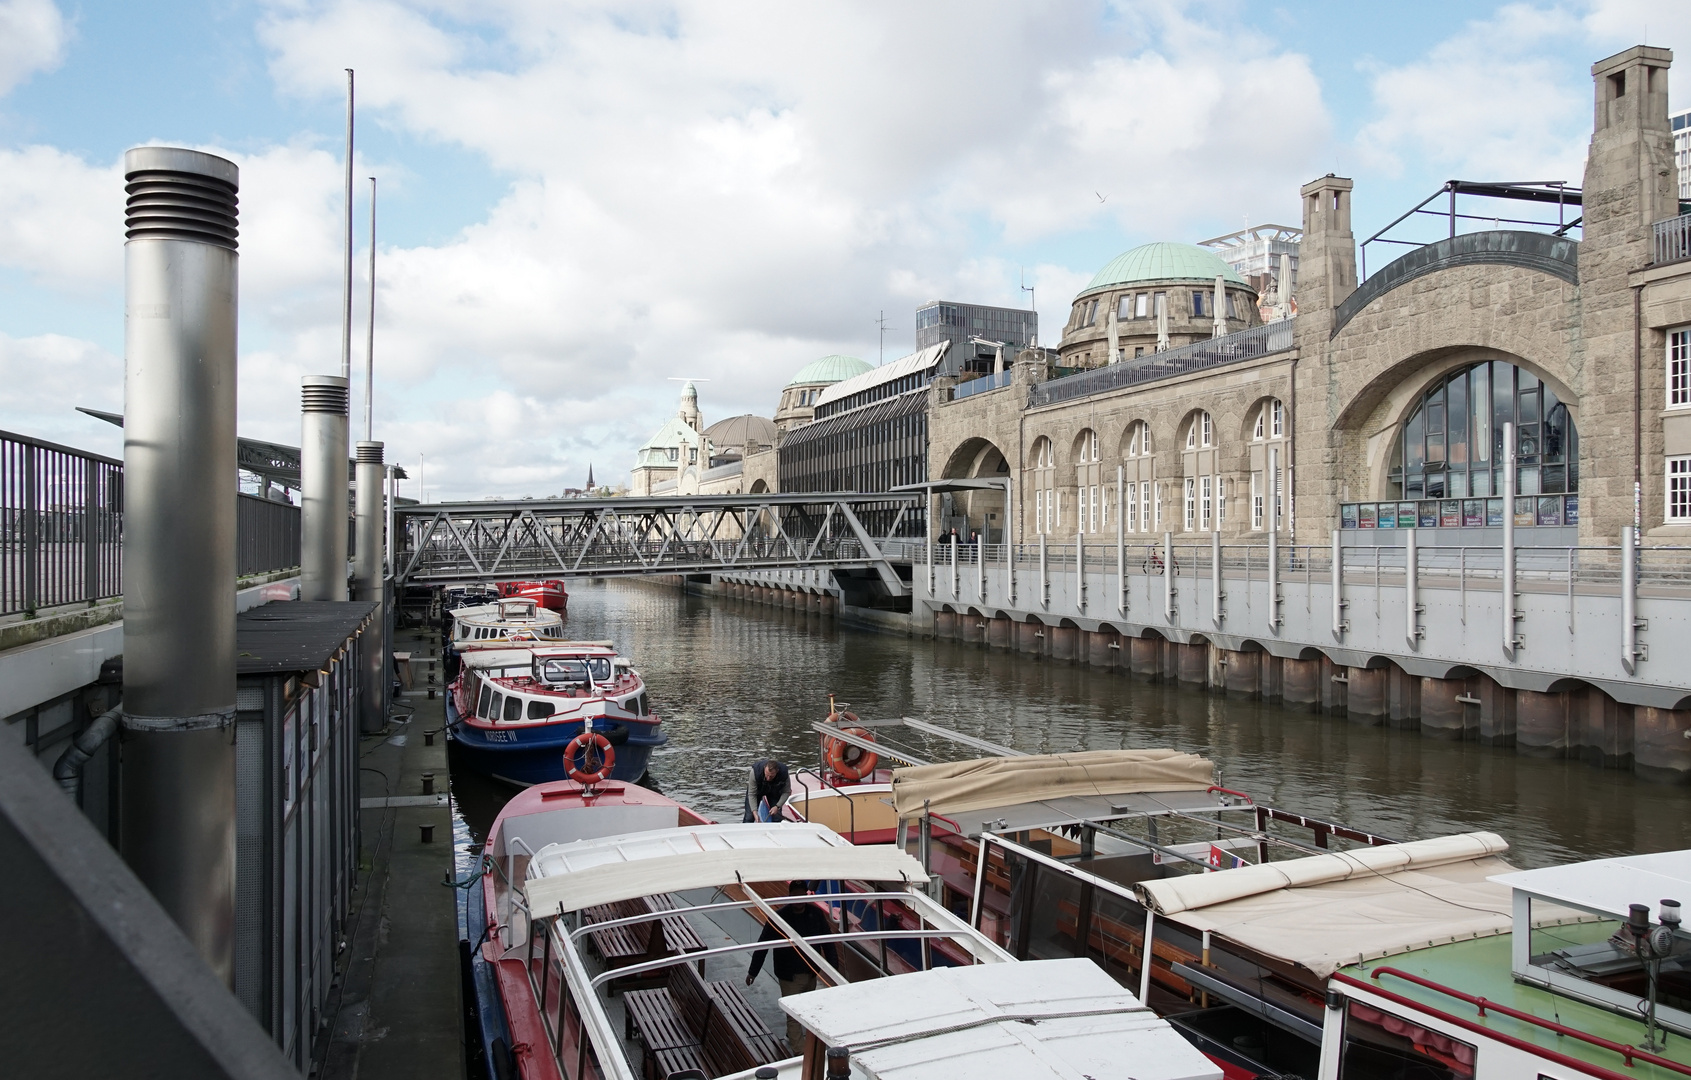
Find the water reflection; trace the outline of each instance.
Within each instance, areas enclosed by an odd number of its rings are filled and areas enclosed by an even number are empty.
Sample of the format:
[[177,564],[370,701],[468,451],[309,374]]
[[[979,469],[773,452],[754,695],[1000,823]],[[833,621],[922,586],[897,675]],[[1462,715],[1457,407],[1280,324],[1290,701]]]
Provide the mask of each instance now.
[[[1265,802],[1404,839],[1479,829],[1498,831],[1512,843],[1511,860],[1522,866],[1690,846],[1681,790],[1575,762],[1537,760],[1471,743],[1455,743],[1132,679],[1124,673],[1056,663],[949,642],[913,640],[838,627],[831,619],[737,601],[705,600],[633,581],[572,583],[567,631],[575,639],[611,638],[642,670],[671,742],[652,759],[651,773],[666,793],[720,820],[738,820],[744,775],[752,762],[771,753],[797,765],[815,765],[819,748],[808,723],[825,715],[829,690],[864,717],[916,716],[1030,752],[1164,746],[1206,755],[1220,765],[1223,782]],[[511,790],[455,771],[452,791],[469,826],[479,837]],[[965,753],[911,733],[904,741],[932,759],[955,759]]]

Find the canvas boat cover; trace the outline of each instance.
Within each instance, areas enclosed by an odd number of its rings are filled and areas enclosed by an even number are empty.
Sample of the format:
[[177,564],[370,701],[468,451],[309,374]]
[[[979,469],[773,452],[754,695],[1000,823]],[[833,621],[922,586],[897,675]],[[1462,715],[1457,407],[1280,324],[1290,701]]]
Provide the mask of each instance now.
[[892,785],[894,805],[901,819],[921,816],[925,803],[933,814],[951,814],[1077,796],[1102,796],[1165,791],[1205,791],[1214,783],[1212,762],[1199,756],[1167,749],[1093,751],[1018,757],[996,757],[895,769]]
[[[1509,889],[1487,878],[1513,868],[1499,856],[1509,845],[1495,833],[1477,832],[1137,883],[1134,888],[1141,901],[1160,915],[1196,930],[1208,930],[1269,956],[1300,965],[1322,979],[1342,967],[1419,948],[1510,932],[1512,908]],[[1542,924],[1564,921],[1575,912],[1545,911]]]
[[1219,1068],[1088,959],[1077,958],[940,968],[834,987],[782,998],[779,1005],[827,1045],[850,1048],[853,1076],[881,1080],[936,1077],[1012,1077],[1023,1080],[1222,1080]]
[[825,826],[803,823],[713,825],[654,830],[545,846],[532,857],[524,889],[532,915],[537,918],[612,902],[680,890],[726,886],[738,882],[783,881],[793,879],[923,883],[929,879],[919,862],[903,851],[886,845],[856,847]]

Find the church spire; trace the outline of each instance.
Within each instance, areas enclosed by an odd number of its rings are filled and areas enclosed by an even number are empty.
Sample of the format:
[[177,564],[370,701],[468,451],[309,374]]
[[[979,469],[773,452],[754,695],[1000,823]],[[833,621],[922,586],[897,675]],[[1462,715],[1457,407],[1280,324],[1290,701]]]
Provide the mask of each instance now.
[[595,490],[595,485],[592,464],[590,464],[586,482],[586,490],[589,494]]

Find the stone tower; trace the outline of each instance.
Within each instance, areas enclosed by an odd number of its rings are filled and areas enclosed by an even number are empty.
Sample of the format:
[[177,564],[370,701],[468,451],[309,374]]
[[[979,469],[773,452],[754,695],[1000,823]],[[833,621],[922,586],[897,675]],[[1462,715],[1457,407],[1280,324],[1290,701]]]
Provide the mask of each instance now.
[[1635,507],[1645,531],[1661,523],[1664,477],[1643,463],[1660,460],[1664,390],[1660,361],[1665,346],[1661,332],[1635,326],[1630,276],[1651,265],[1653,223],[1678,213],[1666,79],[1673,55],[1666,49],[1639,45],[1592,65],[1596,109],[1583,186],[1583,234],[1579,255],[1580,326],[1583,349],[1578,427],[1583,441],[1582,505],[1588,536],[1614,544],[1621,528],[1634,522]]

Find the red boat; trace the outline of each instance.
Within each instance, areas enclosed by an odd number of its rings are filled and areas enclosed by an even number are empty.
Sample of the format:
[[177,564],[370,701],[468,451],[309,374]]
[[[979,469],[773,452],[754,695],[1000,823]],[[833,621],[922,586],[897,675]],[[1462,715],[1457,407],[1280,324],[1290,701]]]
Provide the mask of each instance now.
[[568,595],[563,581],[558,579],[541,581],[514,581],[500,583],[500,595],[506,597],[520,597],[533,599],[543,607],[562,614],[566,614]]

